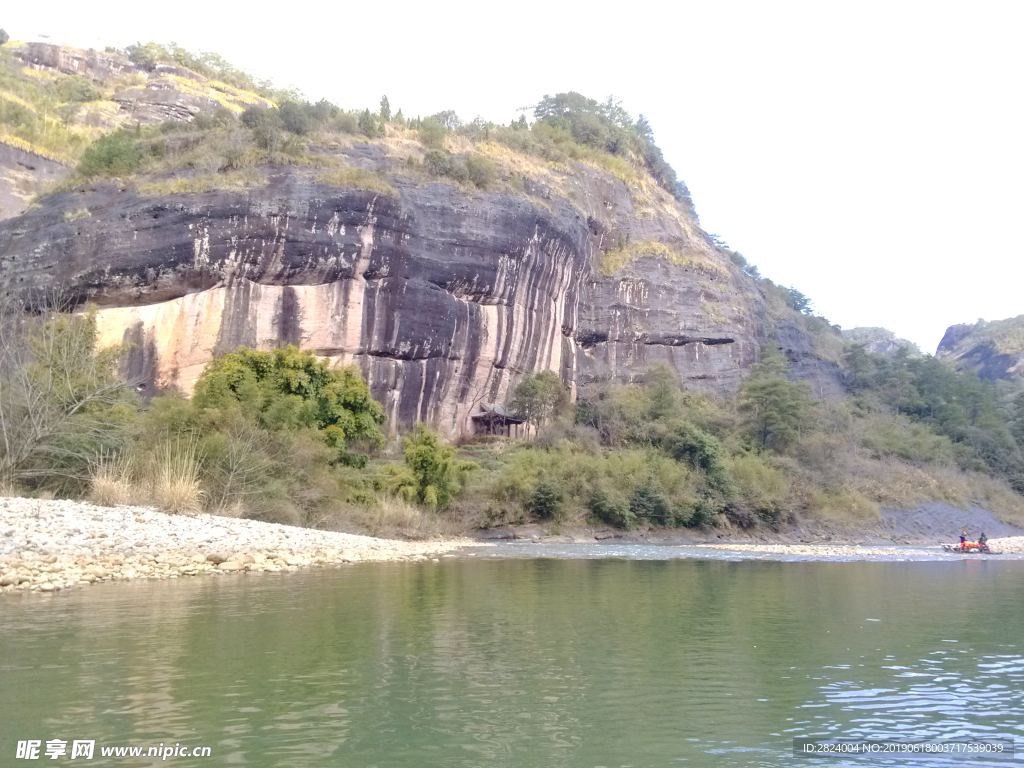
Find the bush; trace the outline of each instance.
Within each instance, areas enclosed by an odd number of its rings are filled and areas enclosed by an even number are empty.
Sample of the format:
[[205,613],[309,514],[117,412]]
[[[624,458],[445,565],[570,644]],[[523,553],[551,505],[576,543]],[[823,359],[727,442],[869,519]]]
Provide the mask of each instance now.
[[84,77],[71,76],[63,78],[56,83],[55,89],[59,99],[66,102],[89,102],[103,98],[103,92],[90,80]]
[[307,133],[311,130],[312,124],[309,113],[308,105],[304,105],[291,101],[286,101],[279,106],[278,111],[280,120],[285,130],[297,135],[303,135]]
[[637,489],[630,501],[630,512],[638,519],[661,525],[672,526],[680,522],[671,503],[665,495],[655,488],[649,485],[644,485]]
[[0,305],[0,486],[45,489],[60,493],[84,493],[92,465],[103,455],[116,455],[127,438],[135,410],[135,397],[117,372],[122,351],[119,347],[97,350],[96,314],[64,315],[49,313],[31,316]]
[[424,166],[427,171],[434,175],[443,176],[448,175],[451,169],[451,159],[447,152],[437,149],[432,149],[426,152],[424,159]]
[[143,154],[131,136],[121,129],[100,138],[86,148],[77,170],[82,176],[117,176],[129,174],[137,170],[142,164]]
[[383,125],[378,123],[378,118],[367,109],[359,115],[358,126],[359,132],[370,138],[375,138],[383,134]]
[[371,398],[369,390],[356,368],[333,369],[310,353],[290,346],[270,352],[254,351],[243,347],[212,361],[197,381],[193,400],[197,407],[222,410],[237,405],[245,412],[253,414],[263,426],[273,429],[315,429],[327,445],[342,453],[350,441],[363,439],[379,444],[384,440],[378,426],[386,420],[382,406]]
[[564,497],[560,489],[553,483],[543,480],[537,487],[527,506],[527,511],[538,519],[545,520],[554,519],[560,515],[564,504]]
[[417,483],[417,499],[433,511],[445,508],[453,496],[457,495],[461,489],[461,478],[464,473],[477,467],[471,462],[460,461],[455,458],[455,448],[444,444],[438,434],[428,429],[422,424],[417,424],[412,434],[405,437],[405,461]]
[[356,116],[349,113],[341,113],[334,118],[331,124],[334,129],[345,133],[354,134],[358,132],[359,128],[359,122]]
[[485,157],[470,152],[466,160],[467,174],[470,181],[480,188],[485,188],[495,180],[497,173],[494,164]]
[[281,145],[281,135],[279,130],[275,127],[271,125],[260,125],[253,129],[253,138],[255,145],[261,149],[273,152],[277,151]]
[[590,508],[596,518],[604,523],[628,530],[636,526],[636,517],[626,500],[615,494],[599,489],[594,491],[590,501]]
[[278,110],[273,108],[267,108],[256,106],[251,106],[242,112],[239,119],[243,125],[251,129],[254,129],[260,126],[270,125],[276,127],[280,126],[281,122]]
[[0,28],[0,46],[5,44],[10,40],[8,33],[4,30]]
[[436,118],[428,118],[422,122],[419,131],[419,138],[421,143],[426,147],[432,149],[437,149],[443,147],[444,141],[447,131]]
[[723,462],[724,455],[721,443],[717,438],[689,424],[681,424],[665,441],[665,446],[669,454],[677,460],[689,462],[692,466],[704,472],[709,486],[721,493],[728,494],[732,491],[728,470]]

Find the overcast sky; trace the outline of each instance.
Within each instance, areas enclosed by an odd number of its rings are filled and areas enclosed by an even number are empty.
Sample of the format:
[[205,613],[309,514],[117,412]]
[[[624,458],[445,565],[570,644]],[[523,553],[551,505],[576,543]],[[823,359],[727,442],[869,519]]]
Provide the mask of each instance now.
[[96,48],[150,40],[217,52],[245,70],[348,108],[377,107],[382,93],[408,116],[454,108],[462,118],[508,122],[544,94],[574,89],[599,100],[613,93],[631,113],[647,114],[666,157],[689,186],[704,229],[720,236],[776,282],[795,286],[811,298],[819,312],[841,326],[881,325],[933,352],[947,324],[1024,315],[1024,186],[1024,46],[1021,41],[1023,2],[730,2],[719,0],[663,3],[445,2],[245,4],[212,0],[165,3],[51,1],[5,4],[0,21],[14,39],[38,39]]

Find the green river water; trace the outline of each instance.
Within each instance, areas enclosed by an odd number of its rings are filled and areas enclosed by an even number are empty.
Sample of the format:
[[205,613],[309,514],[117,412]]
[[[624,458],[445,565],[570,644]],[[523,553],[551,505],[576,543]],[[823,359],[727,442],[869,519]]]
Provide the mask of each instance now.
[[[49,596],[0,597],[0,765],[348,766],[390,768],[516,766],[724,766],[985,764],[982,760],[794,758],[793,737],[965,739],[983,737],[1015,738],[1024,753],[1024,562],[987,560],[940,562],[781,562],[674,559],[591,558],[475,557],[420,563],[365,564],[303,572],[102,585]],[[94,760],[16,760],[16,742],[28,739],[95,739]],[[211,758],[100,758],[99,746],[162,744],[211,746]]]

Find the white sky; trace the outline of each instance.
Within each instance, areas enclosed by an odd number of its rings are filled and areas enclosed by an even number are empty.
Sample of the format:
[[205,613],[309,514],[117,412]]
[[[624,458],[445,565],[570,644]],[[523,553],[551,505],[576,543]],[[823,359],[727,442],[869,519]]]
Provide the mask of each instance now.
[[793,285],[813,299],[818,311],[842,326],[881,325],[933,352],[947,325],[1024,314],[1024,196],[1023,3],[978,1],[736,2],[599,3],[515,2],[259,3],[182,0],[172,3],[49,1],[6,3],[0,21],[14,39],[49,39],[82,47],[174,41],[189,49],[214,51],[257,76],[297,87],[313,100],[324,97],[346,108],[376,108],[383,93],[409,116],[454,108],[461,117],[507,122],[544,94],[573,89],[598,99],[614,93],[631,113],[646,113],[667,158],[690,188],[704,229],[721,236],[776,282]]

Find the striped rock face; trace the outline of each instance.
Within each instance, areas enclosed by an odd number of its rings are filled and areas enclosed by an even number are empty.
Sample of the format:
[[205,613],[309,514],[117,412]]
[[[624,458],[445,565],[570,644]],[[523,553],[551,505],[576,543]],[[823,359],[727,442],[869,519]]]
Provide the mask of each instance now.
[[[629,187],[608,174],[580,167],[574,201],[553,195],[539,200],[501,193],[469,195],[452,186],[396,180],[397,194],[323,187],[292,169],[276,169],[267,187],[246,193],[224,191],[155,197],[109,188],[53,196],[28,213],[0,223],[0,291],[34,300],[58,288],[73,300],[97,304],[102,344],[128,343],[127,372],[151,389],[175,387],[188,394],[207,362],[242,345],[263,349],[294,343],[340,364],[357,364],[388,413],[392,430],[421,419],[455,436],[472,430],[471,416],[482,402],[504,403],[522,373],[551,369],[571,388],[599,378],[630,379],[655,362],[670,365],[685,385],[730,390],[758,359],[766,325],[763,299],[749,280],[724,260],[692,219],[676,210],[635,211]],[[643,253],[608,276],[596,269],[603,252],[622,241],[669,243],[678,259]],[[65,211],[85,208],[89,216],[65,217]]]

